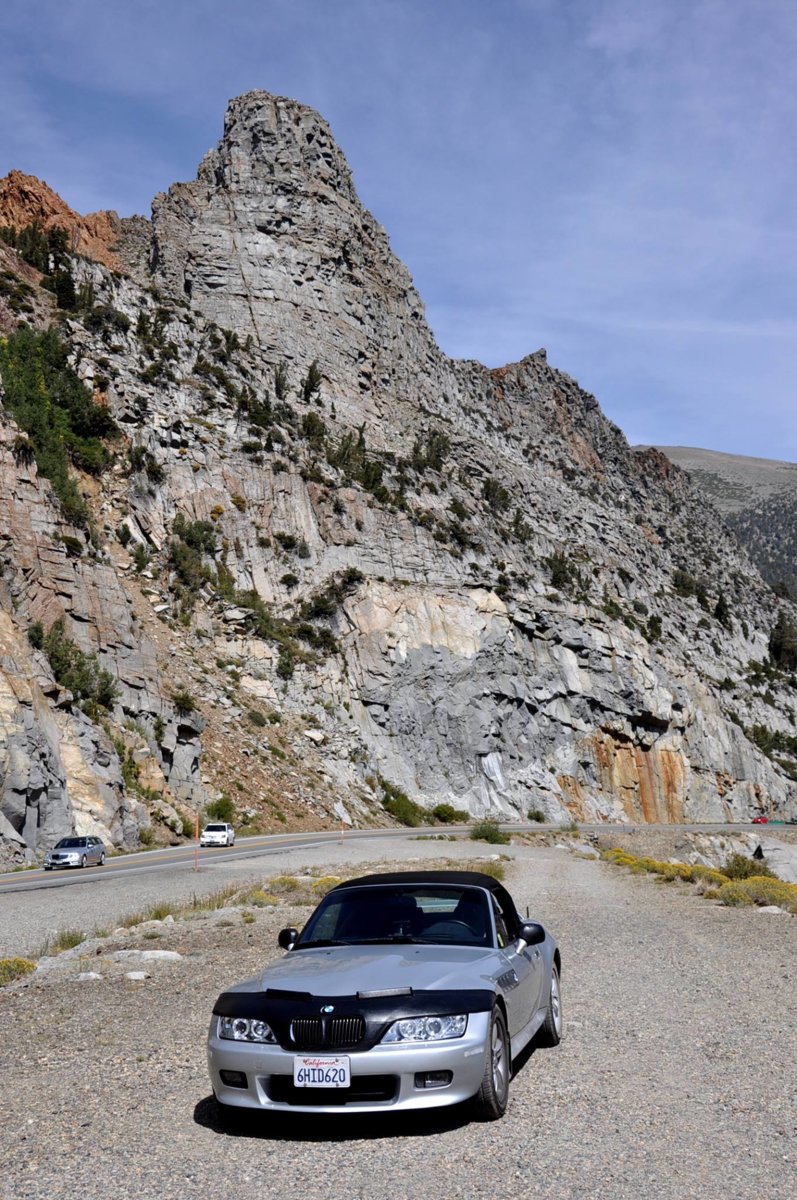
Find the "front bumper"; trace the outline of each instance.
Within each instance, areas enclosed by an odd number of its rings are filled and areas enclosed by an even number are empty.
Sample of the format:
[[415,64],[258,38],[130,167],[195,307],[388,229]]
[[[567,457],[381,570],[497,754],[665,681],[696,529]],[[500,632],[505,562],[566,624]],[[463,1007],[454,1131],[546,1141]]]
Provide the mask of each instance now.
[[47,868],[51,868],[55,869],[73,867],[80,867],[81,859],[80,855],[76,855],[68,859],[49,859],[45,857],[43,865]]
[[[237,1042],[217,1037],[218,1017],[213,1016],[208,1041],[208,1065],[213,1090],[220,1103],[234,1107],[273,1111],[342,1113],[351,1112],[404,1111],[457,1104],[477,1094],[483,1078],[490,1023],[490,1012],[469,1013],[467,1032],[460,1038],[438,1042],[378,1045],[364,1052],[349,1052],[352,1083],[351,1089],[293,1088],[293,1053],[274,1045]],[[444,1087],[416,1087],[416,1074],[450,1071],[452,1081]],[[230,1087],[221,1079],[221,1071],[239,1072],[246,1076],[246,1087]]]

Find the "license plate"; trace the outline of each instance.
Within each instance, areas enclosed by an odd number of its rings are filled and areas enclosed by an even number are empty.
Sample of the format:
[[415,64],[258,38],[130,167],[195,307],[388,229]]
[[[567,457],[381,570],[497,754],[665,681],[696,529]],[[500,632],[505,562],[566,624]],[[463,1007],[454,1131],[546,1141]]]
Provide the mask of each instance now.
[[299,1087],[341,1088],[350,1086],[350,1061],[348,1056],[327,1057],[309,1056],[294,1056],[294,1086]]

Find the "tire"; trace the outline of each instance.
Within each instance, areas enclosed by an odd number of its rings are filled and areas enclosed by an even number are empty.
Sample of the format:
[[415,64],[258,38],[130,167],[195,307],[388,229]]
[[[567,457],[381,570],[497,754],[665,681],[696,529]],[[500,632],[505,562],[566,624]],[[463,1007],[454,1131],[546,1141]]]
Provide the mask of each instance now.
[[86,855],[81,856],[80,866],[81,868],[85,868],[87,864],[87,859]]
[[52,867],[48,865],[46,865],[43,867],[44,871],[48,871],[52,870]]
[[485,1060],[484,1073],[481,1086],[474,1099],[476,1114],[484,1121],[500,1120],[504,1115],[508,1104],[511,1069],[510,1047],[505,1018],[501,1009],[496,1007],[492,1012]]
[[104,851],[101,855],[97,865],[102,866],[100,867],[104,866],[106,857]]
[[552,968],[551,987],[545,1020],[540,1028],[537,1039],[539,1046],[550,1047],[558,1045],[561,1040],[563,1027],[562,1016],[561,988],[558,970],[554,964]]

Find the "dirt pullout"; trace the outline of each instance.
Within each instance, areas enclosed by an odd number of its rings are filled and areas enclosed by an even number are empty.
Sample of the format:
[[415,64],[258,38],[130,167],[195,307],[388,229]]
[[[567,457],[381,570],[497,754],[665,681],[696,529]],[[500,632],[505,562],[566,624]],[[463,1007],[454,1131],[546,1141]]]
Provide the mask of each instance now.
[[0,1128],[0,1154],[5,1164],[0,1194],[7,1200],[34,1200],[75,1194],[94,1200],[134,1189],[138,1199],[323,1197],[327,1200],[426,1200],[431,1195],[468,1200],[502,1191],[518,1196],[683,1199],[717,1200],[791,1197],[797,1162],[794,1115],[797,1028],[792,1018],[797,969],[797,921],[751,909],[724,909],[697,896],[687,885],[663,885],[557,849],[520,849],[506,879],[520,905],[549,925],[561,944],[567,1035],[559,1049],[536,1051],[517,1071],[507,1116],[499,1124],[476,1124],[460,1109],[415,1118],[263,1119],[242,1122],[237,1134],[224,1133],[209,1089],[203,1041],[217,992],[276,957],[275,935],[281,925],[300,924],[308,909],[290,906],[213,914],[139,931],[140,946],[177,951],[181,959],[140,963],[149,977],[137,984],[99,953],[90,964],[101,979],[46,978],[0,992],[0,1012],[9,1035],[0,1051],[6,1116]]

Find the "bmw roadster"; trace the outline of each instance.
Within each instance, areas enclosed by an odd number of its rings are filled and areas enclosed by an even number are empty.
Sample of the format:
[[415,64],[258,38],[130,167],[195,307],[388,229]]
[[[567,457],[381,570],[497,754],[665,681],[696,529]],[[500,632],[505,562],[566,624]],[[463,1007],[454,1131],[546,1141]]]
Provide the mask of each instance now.
[[220,994],[214,1007],[208,1038],[209,1071],[215,1096],[224,1108],[338,1113],[430,1108],[471,1100],[482,1119],[497,1120],[506,1112],[513,1061],[536,1035],[538,1045],[556,1046],[562,1035],[559,948],[541,924],[521,918],[508,891],[491,876],[474,872],[417,872],[374,875],[342,883],[327,894],[302,931],[282,929],[278,941],[287,954],[263,973]]

